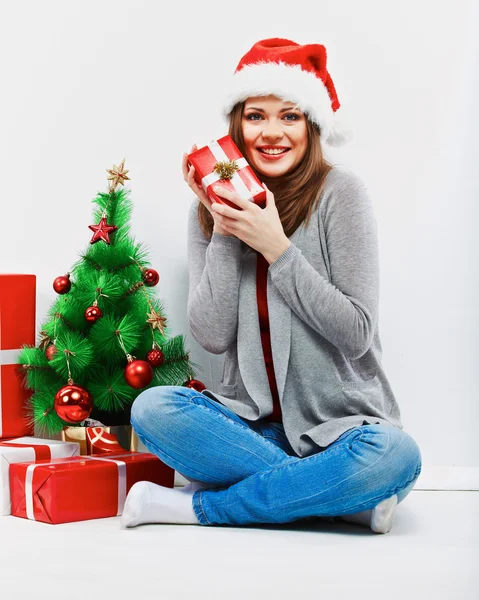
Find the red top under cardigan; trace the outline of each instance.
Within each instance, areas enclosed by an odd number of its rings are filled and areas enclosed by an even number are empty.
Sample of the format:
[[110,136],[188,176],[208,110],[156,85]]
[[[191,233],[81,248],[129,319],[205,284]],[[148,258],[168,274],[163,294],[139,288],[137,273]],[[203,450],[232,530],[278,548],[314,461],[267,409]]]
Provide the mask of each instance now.
[[256,290],[259,320],[262,346],[269,384],[273,399],[273,413],[264,418],[267,421],[282,422],[282,415],[274,370],[270,336],[269,321],[267,299],[267,277],[269,264],[262,254],[256,251],[257,259],[256,282]]

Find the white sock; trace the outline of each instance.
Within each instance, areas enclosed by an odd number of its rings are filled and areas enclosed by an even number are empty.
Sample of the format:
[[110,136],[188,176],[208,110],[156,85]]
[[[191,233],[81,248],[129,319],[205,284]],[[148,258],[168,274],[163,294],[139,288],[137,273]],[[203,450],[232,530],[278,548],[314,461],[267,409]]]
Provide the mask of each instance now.
[[120,521],[122,527],[134,527],[141,524],[152,523],[191,524],[200,524],[193,510],[192,497],[196,490],[203,488],[207,485],[200,482],[193,482],[179,489],[169,488],[145,481],[141,481],[133,485],[128,494]]
[[373,531],[379,533],[386,533],[390,531],[394,521],[397,504],[397,494],[380,502],[375,508],[348,515],[341,515],[341,519],[349,522],[356,523],[369,527]]

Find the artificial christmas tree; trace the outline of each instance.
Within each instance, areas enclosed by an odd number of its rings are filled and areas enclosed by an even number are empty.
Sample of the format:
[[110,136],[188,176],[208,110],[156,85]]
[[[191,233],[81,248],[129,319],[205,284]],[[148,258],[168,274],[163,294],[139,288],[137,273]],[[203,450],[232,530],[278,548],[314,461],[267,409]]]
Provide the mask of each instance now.
[[162,304],[155,296],[154,287],[160,280],[158,272],[147,265],[147,253],[141,243],[136,243],[130,233],[130,219],[132,207],[128,189],[123,188],[125,180],[129,180],[123,162],[109,170],[109,193],[99,193],[93,201],[97,207],[94,213],[96,224],[88,227],[94,232],[89,245],[70,272],[55,279],[53,287],[59,295],[41,328],[38,347],[24,346],[18,361],[25,371],[27,387],[34,391],[30,401],[30,413],[38,432],[52,435],[66,426],[80,425],[88,416],[106,425],[128,424],[131,403],[142,390],[155,385],[175,385],[196,386],[195,374],[182,335],[169,337]]

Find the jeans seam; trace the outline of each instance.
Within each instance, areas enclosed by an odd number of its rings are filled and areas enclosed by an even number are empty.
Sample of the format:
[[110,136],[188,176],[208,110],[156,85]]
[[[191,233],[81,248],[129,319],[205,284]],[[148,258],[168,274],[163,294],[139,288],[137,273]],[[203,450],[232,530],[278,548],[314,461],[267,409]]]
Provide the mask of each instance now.
[[212,525],[211,524],[208,519],[205,512],[202,501],[202,493],[204,493],[200,490],[198,490],[198,497],[199,507],[201,511],[201,513],[204,519],[208,525]]

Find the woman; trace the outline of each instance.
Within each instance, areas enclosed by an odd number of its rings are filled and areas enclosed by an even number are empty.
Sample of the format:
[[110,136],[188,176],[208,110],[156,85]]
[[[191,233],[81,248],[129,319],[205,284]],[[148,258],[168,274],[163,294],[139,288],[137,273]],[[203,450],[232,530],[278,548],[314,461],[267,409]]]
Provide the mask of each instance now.
[[122,519],[124,527],[147,522],[242,525],[252,523],[282,523],[310,517],[336,517],[368,526],[375,532],[386,533],[391,529],[397,504],[410,492],[421,471],[421,451],[401,425],[399,407],[381,365],[382,350],[378,330],[379,274],[377,227],[372,205],[362,181],[345,169],[333,167],[323,159],[321,143],[338,144],[347,141],[335,116],[340,104],[326,65],[326,49],[320,45],[301,46],[291,41],[277,38],[259,41],[240,61],[223,108],[230,121],[229,132],[268,191],[264,209],[216,184],[215,192],[238,208],[211,202],[194,180],[194,170],[183,156],[183,174],[196,197],[189,215],[188,244],[190,282],[187,314],[194,338],[210,353],[226,353],[222,381],[217,391],[200,391],[174,386],[152,388],[139,395],[132,408],[131,423],[148,449],[192,482],[181,491],[143,482],[134,485],[128,497]]

